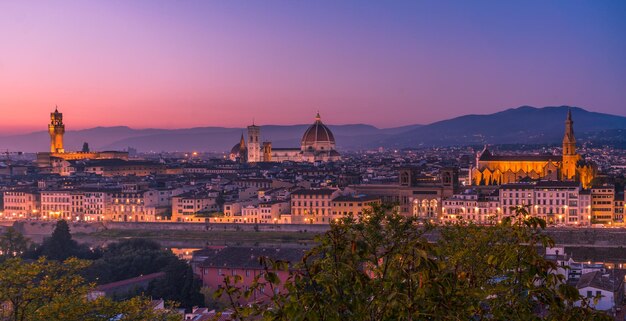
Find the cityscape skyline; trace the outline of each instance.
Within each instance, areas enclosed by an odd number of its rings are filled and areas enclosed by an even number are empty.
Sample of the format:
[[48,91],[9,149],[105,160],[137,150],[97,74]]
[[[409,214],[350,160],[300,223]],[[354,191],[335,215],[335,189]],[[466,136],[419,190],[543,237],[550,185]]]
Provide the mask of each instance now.
[[38,116],[57,104],[73,117],[73,128],[125,125],[135,128],[178,128],[202,126],[242,127],[254,120],[264,124],[306,124],[318,109],[332,124],[365,123],[383,128],[414,124],[425,124],[465,114],[485,114],[523,105],[540,106],[577,105],[597,112],[624,115],[626,67],[621,60],[626,49],[626,4],[617,1],[597,3],[528,2],[522,4],[483,2],[469,4],[399,2],[384,6],[372,2],[350,3],[282,3],[278,5],[235,2],[210,4],[197,2],[171,4],[163,1],[147,8],[140,3],[66,3],[35,6],[23,3],[0,3],[0,36],[7,45],[0,58],[0,87],[6,90],[0,98],[0,108],[13,111],[6,116],[1,134],[40,130]]
[[497,1],[428,0],[264,1],[147,0],[123,1],[0,1],[0,174],[0,321],[167,320],[394,320],[626,320],[626,53],[626,0],[587,1],[555,0]]

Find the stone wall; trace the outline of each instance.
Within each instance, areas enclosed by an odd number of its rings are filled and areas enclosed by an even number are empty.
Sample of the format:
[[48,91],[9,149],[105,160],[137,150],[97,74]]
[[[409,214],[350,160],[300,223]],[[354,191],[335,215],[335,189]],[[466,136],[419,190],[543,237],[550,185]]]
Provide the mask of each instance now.
[[171,222],[164,223],[150,222],[104,222],[105,229],[126,230],[174,230],[197,231],[248,231],[271,232],[275,231],[290,232],[306,232],[323,233],[330,229],[329,225],[295,224],[257,224],[213,223],[193,223]]
[[[51,235],[56,225],[56,222],[50,221],[15,221],[13,225],[17,231],[21,233],[26,236]],[[97,232],[104,229],[104,225],[100,223],[67,222],[72,233],[92,233]]]
[[[277,231],[286,232],[303,232],[324,233],[329,229],[329,225],[293,224],[256,224],[206,223],[155,222],[151,223],[139,222],[99,222],[95,223],[69,222],[71,232],[86,234],[93,233],[107,229],[118,230],[170,230],[193,231],[248,231],[271,232]],[[551,228],[545,232],[554,239],[556,244],[563,246],[608,247],[626,247],[626,229],[578,228]],[[18,231],[26,236],[49,236],[54,229],[56,222],[44,221],[17,221],[12,224]],[[438,240],[438,233],[434,231],[425,236],[428,240],[433,242]]]

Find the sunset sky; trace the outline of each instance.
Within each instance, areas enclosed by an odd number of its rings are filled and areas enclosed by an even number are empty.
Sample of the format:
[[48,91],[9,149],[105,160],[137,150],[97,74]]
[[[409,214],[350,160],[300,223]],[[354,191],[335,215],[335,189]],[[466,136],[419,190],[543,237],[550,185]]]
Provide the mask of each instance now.
[[324,121],[331,124],[364,123],[387,127],[435,121],[470,113],[489,113],[523,105],[574,105],[600,112],[626,115],[626,1],[434,1],[78,1],[0,1],[0,134],[45,130],[50,111],[58,104],[69,130],[99,126],[125,125],[137,128],[173,128],[197,126],[246,126],[254,119],[257,124],[309,124],[319,109]]

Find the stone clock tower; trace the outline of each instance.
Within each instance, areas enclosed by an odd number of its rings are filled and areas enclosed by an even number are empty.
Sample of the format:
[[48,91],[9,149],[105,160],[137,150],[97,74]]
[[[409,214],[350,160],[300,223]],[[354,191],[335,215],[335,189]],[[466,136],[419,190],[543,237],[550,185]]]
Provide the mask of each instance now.
[[63,136],[65,132],[65,128],[63,122],[62,113],[58,112],[58,106],[54,112],[50,114],[51,121],[48,127],[51,140],[51,144],[50,151],[52,153],[64,153],[63,140]]

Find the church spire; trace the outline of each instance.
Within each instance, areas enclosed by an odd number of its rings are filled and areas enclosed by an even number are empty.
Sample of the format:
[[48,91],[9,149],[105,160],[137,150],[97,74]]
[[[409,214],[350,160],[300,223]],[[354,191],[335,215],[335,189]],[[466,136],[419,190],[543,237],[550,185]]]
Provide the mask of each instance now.
[[573,122],[571,113],[571,109],[568,110],[567,118],[565,122],[565,132],[563,140],[563,155],[575,155],[576,153],[575,148],[576,150],[576,143],[573,128]]
[[245,143],[244,136],[243,132],[242,132],[240,140],[240,148],[244,148],[245,147]]

